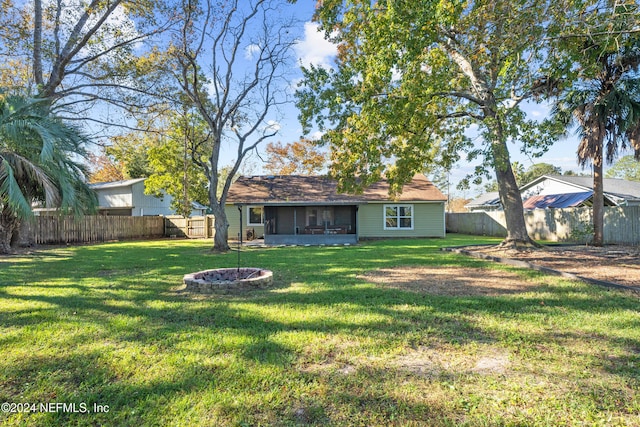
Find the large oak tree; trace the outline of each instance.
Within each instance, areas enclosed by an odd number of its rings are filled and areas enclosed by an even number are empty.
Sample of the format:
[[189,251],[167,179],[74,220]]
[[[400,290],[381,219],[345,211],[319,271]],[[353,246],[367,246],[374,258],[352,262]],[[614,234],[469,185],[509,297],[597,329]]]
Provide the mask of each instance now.
[[[535,100],[555,89],[555,80],[548,78],[550,63],[556,61],[550,42],[572,4],[542,0],[498,0],[461,2],[439,1],[411,1],[325,0],[318,5],[317,18],[329,38],[339,45],[335,69],[312,67],[306,70],[304,86],[299,90],[298,102],[303,123],[309,131],[314,125],[326,132],[322,140],[331,145],[334,164],[332,171],[344,188],[355,185],[375,181],[384,173],[399,187],[413,175],[435,161],[448,166],[466,152],[466,160],[483,159],[483,164],[477,168],[478,174],[494,173],[499,185],[500,199],[504,208],[508,233],[504,243],[529,245],[533,243],[527,233],[521,198],[511,164],[509,144],[517,143],[516,148],[535,154],[543,152],[553,140],[557,129],[549,122],[540,123],[528,119],[522,108],[523,102]],[[478,134],[480,144],[475,146],[469,138],[469,130]]]

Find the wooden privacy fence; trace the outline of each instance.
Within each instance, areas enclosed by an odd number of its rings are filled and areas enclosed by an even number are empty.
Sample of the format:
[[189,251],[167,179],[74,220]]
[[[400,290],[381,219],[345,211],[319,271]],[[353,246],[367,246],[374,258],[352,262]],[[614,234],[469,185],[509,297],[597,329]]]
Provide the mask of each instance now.
[[164,218],[160,216],[148,217],[116,216],[87,216],[76,218],[69,216],[37,216],[34,221],[27,224],[27,229],[37,244],[87,243],[145,238],[164,237]]
[[[583,208],[553,209],[538,209],[525,212],[525,219],[530,236],[537,240],[545,240],[563,242],[588,243],[592,237],[592,208]],[[604,218],[604,242],[611,244],[640,244],[640,205],[629,207],[605,207]],[[500,237],[506,237],[506,223],[503,210],[491,212],[453,213],[447,213],[446,218],[447,231],[466,234]]]
[[208,216],[192,217],[187,218],[180,216],[165,216],[165,235],[169,237],[207,238],[211,238],[215,235],[214,220],[214,215],[206,215]]

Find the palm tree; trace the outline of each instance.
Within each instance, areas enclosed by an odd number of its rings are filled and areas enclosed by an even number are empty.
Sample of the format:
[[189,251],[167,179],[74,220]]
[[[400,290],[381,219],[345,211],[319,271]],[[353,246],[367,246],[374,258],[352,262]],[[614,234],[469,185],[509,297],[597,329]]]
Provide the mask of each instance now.
[[640,62],[640,50],[636,46],[600,54],[596,71],[591,78],[582,78],[576,86],[565,93],[556,103],[554,110],[555,117],[562,121],[568,129],[577,123],[580,140],[577,152],[579,164],[583,167],[591,163],[593,167],[593,222],[594,234],[592,244],[602,247],[604,238],[604,203],[603,180],[603,162],[612,163],[617,155],[619,148],[625,149],[630,148],[634,150],[636,160],[640,160],[640,79],[637,73]]
[[78,214],[95,206],[96,197],[84,182],[85,168],[74,158],[80,158],[86,153],[83,147],[86,139],[79,130],[63,123],[50,115],[47,102],[18,96],[0,98],[0,253],[10,253],[11,238],[21,221],[33,217],[31,206],[34,202],[41,201],[48,207],[57,207],[64,211]]

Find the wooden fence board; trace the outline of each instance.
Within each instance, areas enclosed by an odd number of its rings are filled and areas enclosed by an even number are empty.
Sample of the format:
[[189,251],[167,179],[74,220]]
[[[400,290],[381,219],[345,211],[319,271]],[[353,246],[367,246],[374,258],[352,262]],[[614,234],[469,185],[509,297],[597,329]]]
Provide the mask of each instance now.
[[164,218],[159,216],[155,217],[94,216],[87,216],[76,218],[69,216],[37,216],[28,226],[29,232],[33,237],[36,244],[88,243],[145,238],[164,237]]
[[[525,220],[530,236],[537,240],[546,240],[564,242],[586,243],[591,237],[592,208],[581,208],[555,209],[538,209],[525,212]],[[636,245],[640,244],[640,206],[628,207],[605,207],[604,220],[604,242],[610,244],[629,244]],[[503,210],[490,212],[446,213],[447,231],[466,234],[500,237],[506,237],[506,223]]]
[[212,215],[193,217],[186,218],[181,216],[165,216],[165,234],[168,236],[195,238],[211,238],[215,235],[214,222],[214,218]]

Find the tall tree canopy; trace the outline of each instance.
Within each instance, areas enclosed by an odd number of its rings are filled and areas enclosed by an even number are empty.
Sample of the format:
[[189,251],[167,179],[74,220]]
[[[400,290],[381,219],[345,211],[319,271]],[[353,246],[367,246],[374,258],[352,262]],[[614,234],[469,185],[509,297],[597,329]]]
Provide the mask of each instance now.
[[594,31],[569,38],[565,44],[566,51],[571,55],[577,79],[563,91],[554,108],[554,115],[570,130],[576,124],[580,140],[577,152],[578,161],[583,167],[589,164],[593,166],[593,213],[594,245],[601,246],[604,242],[604,209],[603,164],[605,160],[612,164],[620,148],[632,148],[636,159],[640,159],[640,78],[638,74],[640,66],[640,6],[635,2],[624,2],[603,3],[591,22]]
[[[193,201],[205,205],[208,201],[208,180],[203,170],[198,164],[206,160],[205,154],[208,150],[206,126],[199,116],[185,112],[183,115],[174,114],[168,124],[168,128],[162,134],[157,142],[148,148],[148,162],[151,173],[145,183],[145,193],[158,195],[164,192],[172,197],[172,208],[177,214],[188,217],[193,210]],[[200,146],[200,151],[194,148]]]
[[[32,95],[47,99],[54,108],[58,116],[76,120],[90,120],[101,123],[126,125],[131,115],[147,109],[151,98],[158,95],[162,74],[156,72],[162,68],[157,66],[162,60],[164,51],[156,46],[160,39],[152,40],[153,36],[165,31],[172,18],[162,18],[164,2],[148,0],[114,0],[107,2],[96,0],[22,1],[4,0],[0,13],[0,49],[3,59],[0,63],[0,81],[8,88],[27,89]],[[86,112],[94,107],[101,102],[104,108],[100,115],[94,109],[90,115]]]
[[[510,161],[509,143],[517,142],[520,149],[536,155],[542,153],[553,141],[558,128],[548,121],[541,123],[528,119],[521,108],[523,101],[539,99],[540,95],[555,91],[555,81],[547,77],[550,63],[555,57],[550,50],[550,41],[572,6],[570,2],[551,2],[544,0],[500,0],[461,2],[439,1],[409,1],[327,0],[320,4],[316,15],[327,35],[339,45],[335,70],[313,67],[306,70],[304,84],[297,94],[303,124],[308,131],[314,124],[325,131],[323,141],[331,144],[334,163],[332,170],[344,188],[354,186],[356,176],[365,184],[379,179],[383,171],[398,188],[429,163],[450,164],[458,159],[460,152],[467,152],[466,160],[484,158],[484,164],[476,169],[479,175],[494,173],[498,183],[500,198],[505,211],[508,234],[504,243],[531,244],[524,220],[522,203]],[[476,130],[482,142],[475,147],[467,135],[469,129]]]
[[633,155],[626,155],[617,160],[612,167],[607,170],[605,174],[606,178],[614,178],[640,182],[640,163],[635,159]]
[[280,142],[276,143],[268,143],[266,147],[267,159],[264,169],[271,174],[288,175],[296,174],[305,175],[310,175],[320,173],[327,165],[327,154],[320,149],[315,142],[304,138],[303,139],[284,145]]
[[520,186],[527,184],[535,179],[540,177],[544,175],[562,175],[562,168],[548,163],[536,163],[528,167],[523,173],[518,176],[518,182]]
[[[196,1],[184,0],[182,4],[183,30],[175,36],[176,78],[186,96],[206,125],[209,138],[206,142],[207,151],[203,158],[197,157],[193,159],[202,169],[207,177],[209,206],[215,217],[214,251],[228,250],[228,223],[225,211],[226,198],[232,181],[246,156],[264,141],[275,136],[278,131],[278,108],[288,102],[289,71],[292,67],[292,48],[295,36],[291,20],[287,19],[287,2],[279,0],[234,0],[220,3],[209,0]],[[228,174],[222,174],[222,150],[235,154]],[[195,148],[195,152],[203,152],[204,145]]]

